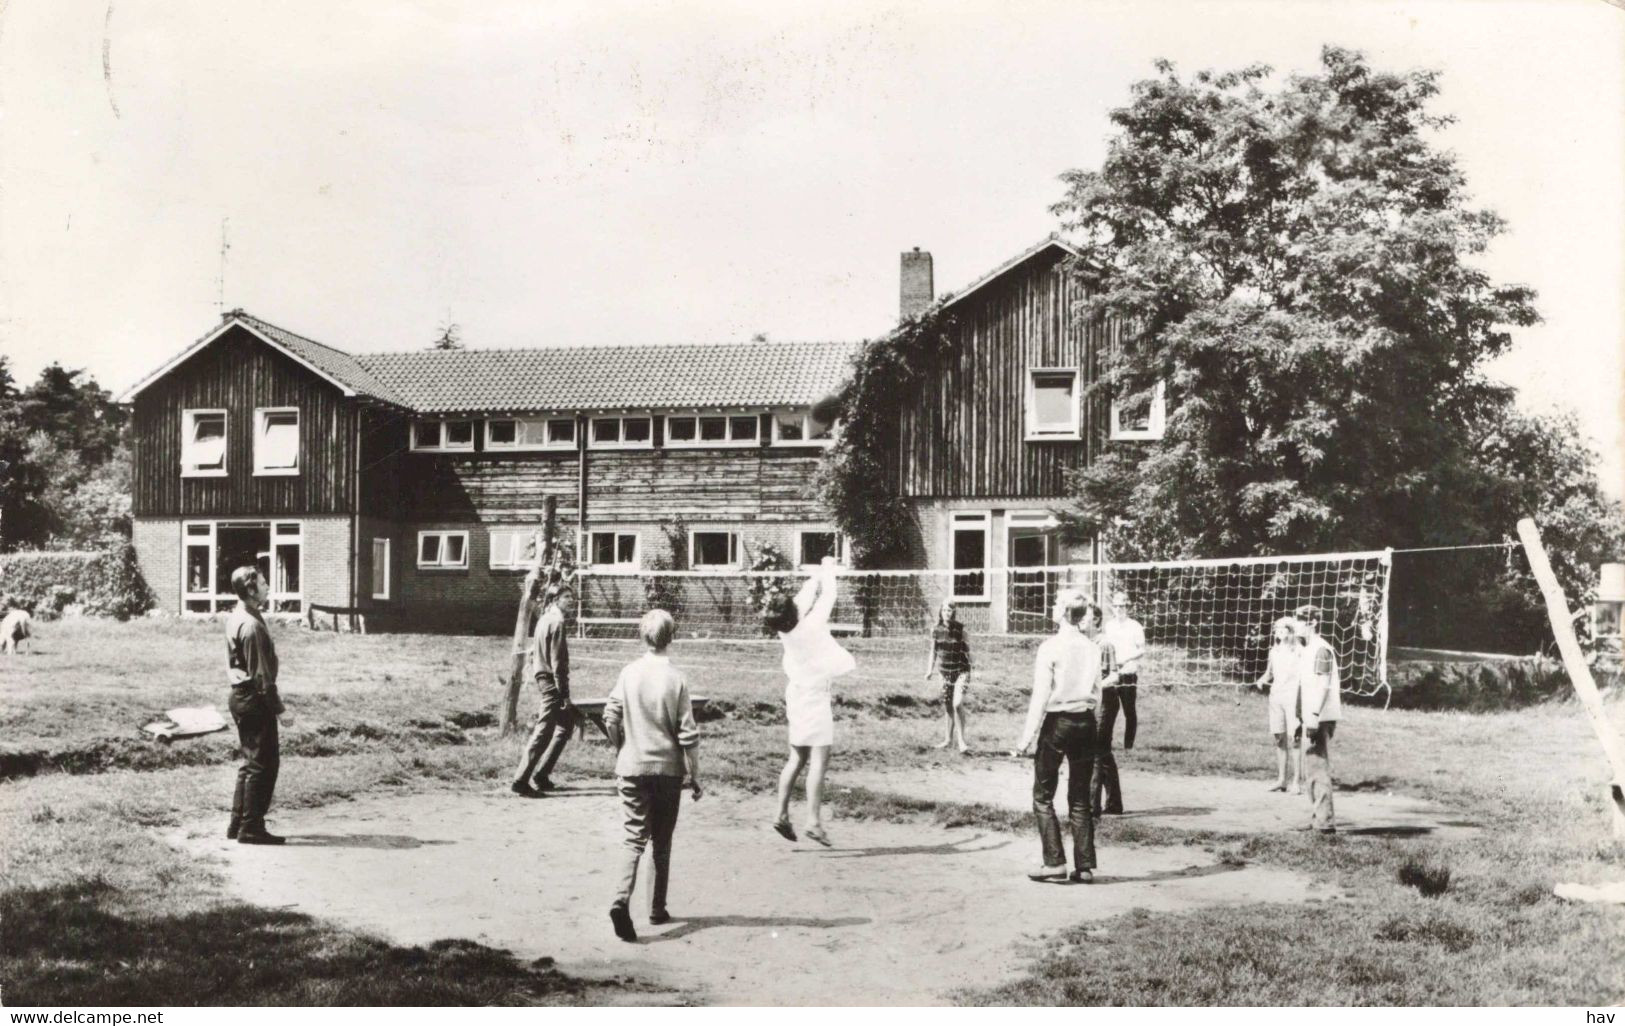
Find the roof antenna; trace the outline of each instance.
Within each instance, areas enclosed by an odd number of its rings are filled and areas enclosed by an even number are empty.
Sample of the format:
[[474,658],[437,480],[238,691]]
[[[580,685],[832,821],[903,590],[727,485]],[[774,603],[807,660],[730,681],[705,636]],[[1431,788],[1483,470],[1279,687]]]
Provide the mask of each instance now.
[[219,273],[217,280],[217,312],[224,316],[224,288],[226,276],[227,256],[230,246],[228,236],[229,218],[222,218]]

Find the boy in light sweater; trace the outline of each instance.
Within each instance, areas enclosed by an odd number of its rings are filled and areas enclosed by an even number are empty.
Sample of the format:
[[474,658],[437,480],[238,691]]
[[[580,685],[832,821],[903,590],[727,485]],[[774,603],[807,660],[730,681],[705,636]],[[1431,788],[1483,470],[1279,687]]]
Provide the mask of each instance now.
[[617,894],[609,914],[617,936],[624,941],[637,940],[629,909],[639,862],[649,840],[653,841],[655,874],[650,922],[656,926],[671,920],[666,905],[672,839],[679,811],[685,773],[695,801],[701,798],[697,755],[698,733],[685,676],[670,661],[666,653],[675,631],[672,616],[661,608],[646,612],[638,628],[648,652],[622,670],[603,710],[606,731],[617,749],[616,776],[626,822],[625,851]]

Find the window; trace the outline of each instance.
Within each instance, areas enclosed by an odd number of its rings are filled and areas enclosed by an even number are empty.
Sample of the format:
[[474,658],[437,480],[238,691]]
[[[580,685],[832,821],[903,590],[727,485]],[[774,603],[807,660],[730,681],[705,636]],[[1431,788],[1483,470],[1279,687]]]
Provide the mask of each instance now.
[[390,538],[372,538],[372,557],[371,574],[372,580],[371,597],[376,600],[386,600],[390,598]]
[[418,567],[424,569],[467,569],[467,531],[419,531],[418,536]]
[[638,564],[638,537],[636,533],[594,531],[589,534],[590,563],[596,568],[636,568]]
[[589,439],[593,448],[646,448],[652,445],[651,417],[646,416],[593,417],[589,426]]
[[415,451],[465,451],[474,449],[474,420],[419,421],[414,423],[411,440],[411,448]]
[[182,596],[184,612],[204,615],[233,608],[237,600],[230,583],[231,575],[242,566],[254,566],[267,583],[269,612],[296,613],[302,610],[302,527],[298,521],[270,522],[189,522],[183,525]]
[[535,527],[517,527],[513,528],[492,528],[489,533],[490,546],[489,565],[490,569],[504,569],[525,570],[530,568],[535,558],[534,541],[540,529]]
[[184,410],[182,429],[182,476],[226,476],[226,410]]
[[1113,401],[1110,410],[1110,439],[1115,440],[1156,440],[1162,438],[1165,430],[1166,410],[1165,385],[1160,380],[1155,386],[1149,399]]
[[695,414],[669,415],[666,421],[666,444],[673,447],[692,446],[746,446],[756,444],[759,438],[759,418],[753,414]]
[[813,419],[807,410],[780,410],[772,416],[772,440],[775,445],[812,445],[827,446],[833,441],[834,425],[821,425]]
[[988,598],[986,569],[988,565],[990,526],[990,516],[986,513],[954,513],[952,517],[950,545],[951,569],[955,572],[953,576],[953,595],[957,598],[977,600],[984,600]]
[[689,557],[690,568],[697,569],[735,567],[739,559],[739,537],[733,531],[694,531],[690,532]]
[[296,475],[298,471],[299,431],[299,412],[297,408],[262,408],[256,410],[256,423],[254,445],[256,475]]
[[575,449],[575,420],[567,417],[531,417],[527,418],[500,418],[487,420],[485,448],[489,450],[518,450]]
[[1028,440],[1045,439],[1076,439],[1080,437],[1079,424],[1079,405],[1077,393],[1077,371],[1073,369],[1043,369],[1029,371],[1026,400],[1026,436]]
[[825,556],[834,557],[837,563],[845,563],[844,537],[838,532],[817,530],[797,531],[797,564],[804,567],[820,565]]

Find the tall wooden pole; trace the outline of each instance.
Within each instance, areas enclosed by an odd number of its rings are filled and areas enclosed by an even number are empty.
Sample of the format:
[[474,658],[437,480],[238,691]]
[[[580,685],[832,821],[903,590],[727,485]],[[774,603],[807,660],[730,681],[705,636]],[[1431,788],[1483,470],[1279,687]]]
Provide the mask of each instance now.
[[1625,842],[1625,748],[1610,723],[1600,695],[1575,635],[1565,596],[1551,568],[1535,523],[1530,517],[1518,521],[1517,529],[1533,572],[1543,595],[1558,647],[1568,674],[1611,765],[1614,776],[1610,789],[1614,837]]
[[524,681],[524,670],[529,640],[529,631],[544,569],[551,564],[556,518],[556,498],[549,496],[544,499],[544,524],[543,531],[533,535],[533,560],[522,584],[512,643],[510,667],[506,682],[506,694],[500,717],[499,732],[504,735],[515,732],[518,725],[518,700]]

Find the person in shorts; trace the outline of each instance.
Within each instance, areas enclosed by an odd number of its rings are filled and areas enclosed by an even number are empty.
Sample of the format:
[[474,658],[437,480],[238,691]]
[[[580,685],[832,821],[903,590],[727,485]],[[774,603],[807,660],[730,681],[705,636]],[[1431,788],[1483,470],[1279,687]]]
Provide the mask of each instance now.
[[947,720],[946,737],[934,747],[944,749],[956,743],[960,754],[968,754],[964,701],[971,668],[971,662],[963,624],[958,620],[956,606],[952,597],[942,602],[932,636],[931,661],[925,676],[927,680],[939,674],[942,682],[941,697]]

